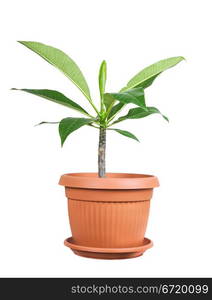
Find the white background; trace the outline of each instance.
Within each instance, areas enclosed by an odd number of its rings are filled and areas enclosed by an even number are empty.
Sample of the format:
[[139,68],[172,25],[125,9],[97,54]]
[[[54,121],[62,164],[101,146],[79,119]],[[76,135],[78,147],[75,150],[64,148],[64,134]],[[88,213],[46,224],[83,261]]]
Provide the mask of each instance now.
[[[211,141],[212,85],[211,1],[153,0],[143,1],[131,0],[49,1],[6,0],[1,5],[1,62],[0,66],[1,78],[1,119],[1,149],[0,250],[0,276],[39,276],[97,277],[212,276],[211,211],[212,207],[211,186],[211,161],[212,145]],[[113,172],[129,172],[153,174],[158,176],[161,186],[155,192],[152,201],[151,212],[146,236],[154,240],[154,247],[146,252],[144,256],[137,259],[108,261],[87,259],[76,256],[67,248],[63,246],[63,240],[71,235],[67,215],[67,205],[63,187],[57,185],[61,173],[84,171],[96,171],[98,133],[95,129],[86,127],[81,129],[70,136],[61,150],[57,125],[32,126],[41,121],[57,121],[68,116],[79,116],[75,112],[35,96],[8,90],[13,87],[20,88],[46,88],[59,90],[88,109],[86,100],[67,78],[38,56],[15,41],[17,40],[30,40],[39,41],[62,49],[74,59],[83,71],[98,106],[97,76],[99,65],[104,58],[108,64],[108,78],[107,91],[115,92],[125,85],[128,80],[145,66],[164,58],[181,55],[188,59],[174,68],[163,73],[147,91],[147,103],[157,107],[170,118],[170,124],[166,123],[158,114],[148,118],[123,122],[119,127],[131,131],[141,139],[141,144],[113,132],[108,132],[107,155],[107,170]]]

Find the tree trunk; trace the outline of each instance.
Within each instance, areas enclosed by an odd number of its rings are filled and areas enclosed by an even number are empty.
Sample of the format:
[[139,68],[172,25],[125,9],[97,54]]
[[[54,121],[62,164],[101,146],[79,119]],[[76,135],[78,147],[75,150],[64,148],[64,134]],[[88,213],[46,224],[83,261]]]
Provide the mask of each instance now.
[[106,142],[106,129],[101,127],[99,133],[99,140],[98,157],[98,176],[101,177],[105,177],[105,171],[106,173],[105,166],[105,160]]

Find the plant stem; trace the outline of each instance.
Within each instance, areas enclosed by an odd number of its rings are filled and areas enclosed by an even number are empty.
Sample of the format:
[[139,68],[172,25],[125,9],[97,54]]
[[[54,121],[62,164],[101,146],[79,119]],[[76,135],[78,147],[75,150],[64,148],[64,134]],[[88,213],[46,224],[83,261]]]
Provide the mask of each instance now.
[[90,126],[94,128],[99,129],[101,127],[98,127],[92,124],[88,124],[88,126]]
[[94,104],[91,99],[88,99],[91,105],[96,112],[98,116],[100,115],[98,110]]
[[111,103],[111,104],[107,110],[105,118],[108,119],[108,117],[113,106],[114,106],[115,100]]
[[102,127],[100,127],[99,134],[99,139],[98,156],[98,176],[101,177],[105,177],[105,171],[106,173],[105,166],[105,161],[106,143],[106,128]]

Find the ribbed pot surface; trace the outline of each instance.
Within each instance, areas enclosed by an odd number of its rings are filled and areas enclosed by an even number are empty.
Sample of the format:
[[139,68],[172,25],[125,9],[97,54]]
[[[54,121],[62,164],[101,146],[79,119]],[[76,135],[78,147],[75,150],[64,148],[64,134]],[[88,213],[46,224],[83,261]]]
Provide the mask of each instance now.
[[70,224],[73,238],[76,243],[80,245],[98,247],[128,247],[141,245],[143,241],[149,215],[150,199],[152,195],[152,189],[144,190],[110,190],[86,189],[66,188],[66,194],[68,198],[68,207]]

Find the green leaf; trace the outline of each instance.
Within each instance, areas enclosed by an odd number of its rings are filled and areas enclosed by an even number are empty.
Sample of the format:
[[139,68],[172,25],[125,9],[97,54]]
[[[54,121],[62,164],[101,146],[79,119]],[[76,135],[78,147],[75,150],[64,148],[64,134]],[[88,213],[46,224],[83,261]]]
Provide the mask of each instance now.
[[18,90],[22,91],[39,96],[46,99],[59,104],[66,106],[70,108],[78,111],[89,116],[89,113],[85,110],[79,105],[70,99],[68,98],[63,94],[55,90],[41,89],[17,89],[13,88],[12,90]]
[[121,91],[125,91],[136,87],[141,87],[145,88],[151,85],[155,78],[162,72],[174,66],[180,62],[185,59],[184,58],[180,56],[178,57],[173,57],[159,61],[147,67],[134,76]]
[[45,124],[57,124],[60,122],[53,122],[43,121],[33,126],[37,126]]
[[154,81],[161,73],[158,74],[154,76],[149,79],[148,79],[144,82],[143,82],[139,85],[137,86],[140,87],[141,87],[145,89],[146,88],[150,86],[151,86],[151,85]]
[[122,135],[127,136],[125,137],[131,138],[139,142],[138,138],[133,134],[128,131],[117,129],[112,128],[109,130],[113,130],[121,134]]
[[116,120],[113,124],[123,121],[127,119],[136,119],[143,118],[156,113],[161,114],[163,118],[167,121],[169,121],[167,117],[162,114],[161,113],[157,108],[153,107],[146,107],[147,109],[147,111],[142,108],[138,107],[140,108],[134,108],[129,110],[127,114],[128,115],[123,116]]
[[63,118],[60,122],[59,127],[59,132],[61,140],[62,147],[67,137],[73,132],[83,126],[91,123],[95,120],[94,119],[80,118],[75,118],[69,117],[64,119]]
[[104,104],[106,108],[107,111],[116,101],[112,96],[113,95],[111,95],[107,93],[103,95],[103,98]]
[[116,93],[108,93],[104,95],[108,95],[108,94],[117,100],[125,104],[132,103],[136,105],[144,108],[145,110],[145,102],[144,89],[142,88],[135,88],[124,92]]
[[39,55],[43,58],[48,62],[57,68],[69,78],[81,91],[85,96],[86,98],[90,100],[91,98],[89,88],[85,79],[81,71],[75,62],[67,55],[62,51],[58,49],[38,42],[26,41],[20,41],[18,42],[22,44]]
[[114,117],[125,105],[124,103],[119,102],[119,103],[113,106],[108,116],[108,119],[110,119]]
[[106,80],[107,76],[107,70],[106,61],[103,61],[101,64],[99,72],[99,87],[101,99],[103,99],[103,95],[105,91]]

